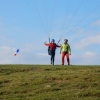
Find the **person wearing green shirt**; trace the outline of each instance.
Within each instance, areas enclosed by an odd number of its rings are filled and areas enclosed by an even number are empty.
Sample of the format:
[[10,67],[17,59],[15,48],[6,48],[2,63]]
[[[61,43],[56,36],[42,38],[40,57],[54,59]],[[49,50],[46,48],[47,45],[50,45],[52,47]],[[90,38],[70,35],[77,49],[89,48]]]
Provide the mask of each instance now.
[[64,65],[64,57],[66,56],[68,64],[69,66],[70,64],[69,54],[70,56],[71,54],[71,49],[69,43],[68,45],[68,40],[66,39],[64,39],[64,43],[61,45],[60,50],[60,55],[62,51],[62,65]]

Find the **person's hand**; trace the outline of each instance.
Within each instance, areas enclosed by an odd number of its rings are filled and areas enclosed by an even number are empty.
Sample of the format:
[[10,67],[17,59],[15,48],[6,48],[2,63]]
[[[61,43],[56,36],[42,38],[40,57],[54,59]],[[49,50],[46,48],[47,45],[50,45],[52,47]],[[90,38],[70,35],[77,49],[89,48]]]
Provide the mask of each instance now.
[[43,43],[46,44],[46,42]]

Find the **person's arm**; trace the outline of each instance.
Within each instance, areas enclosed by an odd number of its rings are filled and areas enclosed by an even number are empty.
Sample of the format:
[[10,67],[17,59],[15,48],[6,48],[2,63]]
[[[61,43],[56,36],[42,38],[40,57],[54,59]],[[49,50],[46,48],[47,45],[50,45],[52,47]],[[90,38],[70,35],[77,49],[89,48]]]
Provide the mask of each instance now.
[[69,44],[68,46],[68,52],[70,56],[71,54],[71,49]]
[[45,42],[43,43],[47,46],[50,46],[50,44],[48,44]]
[[56,47],[62,47],[60,46],[56,44]]
[[62,44],[60,47],[60,55],[62,51]]

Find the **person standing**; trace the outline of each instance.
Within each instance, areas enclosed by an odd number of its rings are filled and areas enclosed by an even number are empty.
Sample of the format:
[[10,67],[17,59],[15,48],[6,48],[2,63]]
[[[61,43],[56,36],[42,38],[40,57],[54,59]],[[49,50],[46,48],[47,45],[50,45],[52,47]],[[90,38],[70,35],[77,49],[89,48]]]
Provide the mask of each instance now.
[[56,44],[54,39],[52,39],[51,43],[47,44],[46,41],[44,44],[47,46],[49,46],[49,54],[51,57],[51,64],[54,65],[55,55],[56,47],[61,47]]
[[70,56],[71,54],[71,49],[69,43],[68,45],[68,40],[66,39],[64,39],[64,43],[61,45],[60,50],[60,55],[62,51],[62,65],[64,65],[64,58],[66,55],[67,62],[69,66],[70,64],[69,54]]

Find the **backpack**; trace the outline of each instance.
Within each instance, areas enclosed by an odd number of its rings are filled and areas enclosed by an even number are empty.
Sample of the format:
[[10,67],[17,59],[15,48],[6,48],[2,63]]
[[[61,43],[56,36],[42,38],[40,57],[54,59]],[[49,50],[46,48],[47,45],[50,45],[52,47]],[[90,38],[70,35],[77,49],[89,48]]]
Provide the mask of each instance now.
[[[51,55],[51,52],[52,50],[55,51],[56,50],[56,46],[55,46],[55,48],[51,49],[50,46],[48,47],[48,54]],[[56,44],[55,44],[56,45]]]
[[50,53],[50,45],[48,48],[48,55],[52,55]]

